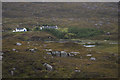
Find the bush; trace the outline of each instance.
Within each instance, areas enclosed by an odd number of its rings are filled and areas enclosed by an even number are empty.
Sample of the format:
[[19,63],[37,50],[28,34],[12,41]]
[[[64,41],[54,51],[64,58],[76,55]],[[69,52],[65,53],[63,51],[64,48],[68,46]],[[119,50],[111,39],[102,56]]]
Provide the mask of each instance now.
[[50,33],[60,39],[67,39],[80,38],[84,38],[91,37],[105,33],[102,31],[97,29],[87,28],[80,28],[72,27],[68,29],[68,32],[64,32],[59,30],[53,29],[44,29],[41,31],[45,31]]
[[100,30],[91,28],[80,28],[72,27],[68,29],[69,34],[70,33],[73,33],[77,35],[73,38],[80,38],[93,37],[93,36],[103,34],[104,32]]
[[35,31],[39,31],[41,29],[39,27],[35,27],[34,30]]
[[77,34],[71,33],[66,33],[64,37],[67,39],[71,39],[77,36],[75,35]]
[[45,31],[50,33],[58,38],[63,39],[64,39],[64,37],[65,33],[55,29],[44,29],[41,31]]

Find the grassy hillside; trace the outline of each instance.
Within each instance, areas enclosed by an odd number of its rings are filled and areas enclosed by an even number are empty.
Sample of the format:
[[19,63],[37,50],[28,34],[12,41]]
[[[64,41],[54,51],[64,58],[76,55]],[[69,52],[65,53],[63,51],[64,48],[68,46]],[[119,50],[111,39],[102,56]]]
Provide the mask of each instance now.
[[[60,27],[87,27],[98,28],[114,32],[118,31],[117,30],[117,15],[118,17],[117,10],[117,3],[82,3],[83,2],[75,3],[17,3],[13,2],[15,3],[3,3],[3,29],[10,28],[14,29],[18,25],[21,27],[29,27],[31,28],[36,26],[38,22],[39,25],[46,24],[52,24],[57,25]],[[96,25],[97,24],[99,25]]]
[[[25,40],[22,40],[21,41],[21,37],[24,39],[26,39],[27,36],[24,36],[27,34],[29,38],[33,37],[30,35],[35,34],[32,36],[38,36],[37,34],[43,34],[45,33],[36,32],[38,33],[31,32],[27,32],[27,33],[23,33],[9,34],[7,37],[7,34],[4,34],[3,43],[3,67],[3,74],[2,72],[3,78],[115,78],[117,77],[118,61],[117,56],[118,58],[118,45],[116,44],[108,44],[114,41],[105,41],[107,42],[100,40],[102,41],[94,41],[87,40],[89,41],[80,40],[86,43],[89,42],[98,42],[99,44],[92,48],[87,48],[85,47],[81,44],[69,42],[65,43],[47,42],[43,42],[42,40],[38,41],[30,39],[29,41]],[[61,57],[54,56],[46,54],[47,52],[44,50],[47,49],[52,49],[52,51],[66,51],[67,53],[74,52],[79,52],[79,54],[75,55],[75,56]],[[46,69],[43,65],[45,62],[53,66],[53,70],[51,71],[46,70]],[[28,49],[32,49],[34,48],[38,49],[34,52],[29,51]],[[17,70],[14,70],[14,75],[12,76],[10,71],[13,70],[14,67]],[[17,41],[18,42],[23,44],[20,46],[16,45]],[[97,59],[95,60],[90,60],[91,57],[95,57]],[[75,72],[76,69],[80,70],[80,72]],[[91,54],[93,56],[86,56],[87,54]],[[39,36],[40,37],[46,37],[47,35],[43,36]],[[16,49],[16,51],[12,50],[15,49]]]
[[[110,32],[111,34],[111,39],[113,40],[117,40],[118,28],[118,21],[117,17],[118,13],[117,9],[118,9],[117,3],[96,3],[98,2],[92,3],[85,3],[81,2],[77,3],[30,3],[26,2],[22,3],[18,3],[12,2],[14,3],[3,3],[3,30],[7,31],[9,30],[11,31],[17,27],[24,27],[32,29],[36,27],[39,27],[43,25],[43,24],[54,25],[58,25],[58,27],[63,29],[64,28],[76,27],[83,28],[93,28],[101,30],[106,32]],[[102,39],[103,39],[108,36],[104,35],[101,35]],[[100,39],[99,37],[95,37],[95,39]]]
[[54,18],[54,17],[57,18],[85,18],[98,17],[102,18],[100,17],[113,17],[111,18],[117,17],[117,13],[115,13],[117,10],[117,3],[96,3],[98,2],[94,3],[81,3],[83,2],[72,3],[68,2],[70,3],[41,3],[43,2],[39,3],[17,3],[13,2],[15,3],[3,3],[3,14],[4,12],[3,16],[6,17],[10,18],[23,17],[39,17]]

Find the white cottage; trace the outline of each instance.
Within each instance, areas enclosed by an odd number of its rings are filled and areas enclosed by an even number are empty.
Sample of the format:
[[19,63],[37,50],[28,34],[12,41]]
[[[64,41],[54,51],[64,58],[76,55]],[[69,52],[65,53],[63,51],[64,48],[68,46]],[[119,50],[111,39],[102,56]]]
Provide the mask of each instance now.
[[16,28],[16,29],[12,31],[14,32],[27,32],[27,29],[25,28]]

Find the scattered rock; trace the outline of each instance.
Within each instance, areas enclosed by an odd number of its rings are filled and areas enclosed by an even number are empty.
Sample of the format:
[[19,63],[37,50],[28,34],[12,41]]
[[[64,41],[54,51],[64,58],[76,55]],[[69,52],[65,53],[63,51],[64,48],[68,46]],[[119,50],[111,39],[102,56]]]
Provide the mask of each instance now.
[[12,77],[14,75],[14,71],[12,69],[11,73]]
[[1,53],[0,51],[0,56],[3,55],[2,51]]
[[14,51],[16,51],[16,49],[11,49]]
[[46,63],[44,63],[43,66],[45,66],[48,71],[52,71],[53,69],[54,68],[50,65]]
[[14,51],[19,52],[15,49],[12,49],[12,51]]
[[67,55],[67,53],[65,51],[61,51],[61,57],[66,57]]
[[91,57],[90,60],[96,60],[96,58],[95,57]]
[[29,49],[29,51],[34,52],[36,52],[36,49]]
[[119,44],[116,42],[111,42],[108,44]]
[[48,55],[52,55],[51,52],[47,52]]
[[68,56],[75,56],[73,54],[69,53],[68,52]]
[[29,44],[31,42],[26,42]]
[[13,68],[14,72],[16,69],[17,68]]
[[51,52],[47,52],[47,54],[51,54],[53,56],[65,57],[69,55],[64,51],[49,51]]
[[94,24],[96,26],[99,24]]
[[56,56],[61,56],[61,55],[60,51],[55,51]]
[[23,45],[20,43],[16,43],[16,45],[21,46],[19,45]]
[[2,58],[4,57],[0,56],[0,60],[2,60]]
[[54,57],[56,53],[54,52],[56,51],[52,51],[52,54]]
[[46,56],[42,57],[45,59],[46,59]]
[[103,40],[106,42],[108,40]]
[[34,51],[34,49],[29,49],[30,51]]
[[76,68],[75,72],[81,72],[81,70],[77,70]]
[[93,56],[91,54],[87,54],[86,56]]
[[44,49],[47,51],[52,51],[52,49]]
[[108,32],[107,31],[106,35],[110,35],[112,33]]
[[17,50],[16,52],[18,52]]
[[79,52],[69,52],[75,55],[79,54]]
[[45,44],[42,46],[46,47],[48,45]]

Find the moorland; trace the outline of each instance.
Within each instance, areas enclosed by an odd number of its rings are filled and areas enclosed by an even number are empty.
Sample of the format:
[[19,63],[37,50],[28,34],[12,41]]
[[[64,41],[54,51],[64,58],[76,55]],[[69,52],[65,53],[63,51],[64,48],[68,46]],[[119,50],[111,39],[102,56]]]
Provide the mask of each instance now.
[[[81,3],[83,2],[77,3],[26,3],[28,2],[22,3],[18,3],[12,2],[8,3],[4,1],[2,7],[3,12],[2,33],[2,53],[3,51],[2,70],[3,68],[2,74],[3,78],[114,78],[118,77],[118,64],[119,66],[118,57],[118,10],[117,12],[118,7],[118,3]],[[48,52],[49,50],[54,52],[55,51],[63,51],[72,55],[62,57],[58,56],[49,55]],[[59,29],[46,29],[42,30],[38,29],[43,25],[57,25]],[[27,28],[28,32],[17,32],[13,33],[12,30],[18,27],[23,28]],[[44,62],[52,66],[52,71],[47,70],[45,66],[43,66]],[[93,47],[88,47],[85,45],[96,45]],[[22,45],[17,45],[18,42]]]

